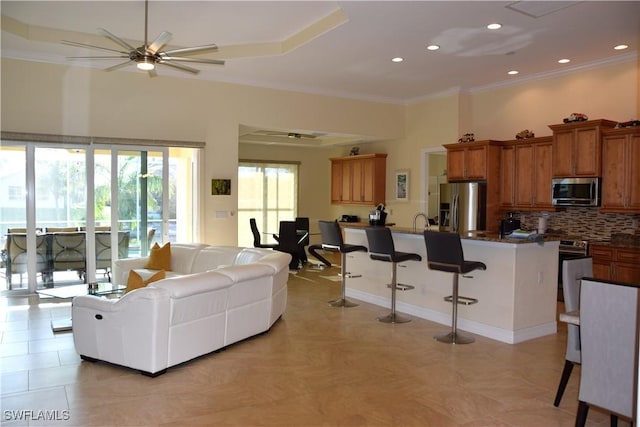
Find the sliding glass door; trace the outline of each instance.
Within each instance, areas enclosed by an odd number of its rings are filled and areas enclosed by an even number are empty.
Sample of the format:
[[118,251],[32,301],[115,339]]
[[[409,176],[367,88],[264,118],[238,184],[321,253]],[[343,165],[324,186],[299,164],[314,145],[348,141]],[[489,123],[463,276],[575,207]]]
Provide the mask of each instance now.
[[39,288],[111,280],[112,261],[118,258],[146,256],[153,242],[195,241],[195,233],[197,149],[160,147],[144,150],[137,148],[61,144],[15,143],[3,140],[0,149],[0,173],[2,177],[0,205],[0,223],[2,239],[2,261],[0,265],[6,284],[0,288],[32,292]]

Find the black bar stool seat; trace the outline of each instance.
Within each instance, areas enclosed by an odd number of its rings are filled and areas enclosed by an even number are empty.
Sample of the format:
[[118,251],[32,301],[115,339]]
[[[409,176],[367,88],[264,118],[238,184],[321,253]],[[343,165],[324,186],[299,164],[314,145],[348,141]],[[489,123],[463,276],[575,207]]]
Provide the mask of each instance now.
[[452,295],[444,298],[447,301],[452,302],[452,327],[451,332],[443,334],[437,335],[433,338],[441,342],[456,344],[467,344],[476,341],[473,337],[460,334],[457,330],[457,304],[463,304],[468,305],[477,303],[479,301],[474,298],[463,297],[458,295],[459,282],[459,276],[470,273],[475,270],[486,270],[486,265],[478,261],[469,261],[465,260],[459,234],[451,232],[441,232],[425,230],[424,235],[427,253],[427,263],[429,269],[451,273],[453,273]]
[[365,230],[369,246],[369,254],[371,259],[379,261],[392,262],[392,279],[388,287],[390,287],[392,292],[391,301],[391,313],[385,316],[381,316],[377,318],[380,322],[387,323],[405,323],[411,321],[410,317],[396,313],[396,290],[404,291],[414,289],[413,285],[399,284],[397,281],[397,264],[402,262],[411,261],[422,261],[420,254],[401,252],[395,250],[392,234],[390,228],[377,226],[379,227],[367,227]]

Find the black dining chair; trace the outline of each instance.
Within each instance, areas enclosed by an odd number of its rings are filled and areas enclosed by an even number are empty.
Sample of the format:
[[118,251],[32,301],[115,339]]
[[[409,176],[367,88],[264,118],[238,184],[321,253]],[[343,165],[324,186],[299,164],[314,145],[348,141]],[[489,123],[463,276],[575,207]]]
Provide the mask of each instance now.
[[253,242],[254,247],[259,248],[269,248],[273,249],[277,247],[279,245],[275,244],[265,244],[261,243],[261,236],[257,226],[255,218],[250,218],[250,225],[253,236],[254,241]]
[[299,242],[299,238],[296,227],[295,221],[280,221],[278,237],[279,237],[278,243],[274,248],[275,250],[288,253],[293,257],[288,268],[295,270],[299,269],[300,265],[300,260],[301,246]]
[[301,249],[299,256],[302,263],[307,263],[307,257],[305,247],[309,245],[310,241],[310,226],[308,217],[296,217],[295,219],[296,229],[298,236]]

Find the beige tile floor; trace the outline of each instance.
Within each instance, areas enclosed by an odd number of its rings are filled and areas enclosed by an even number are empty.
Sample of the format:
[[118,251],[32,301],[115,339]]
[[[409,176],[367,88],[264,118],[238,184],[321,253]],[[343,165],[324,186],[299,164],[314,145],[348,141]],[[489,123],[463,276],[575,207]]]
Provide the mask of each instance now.
[[[162,426],[487,426],[570,426],[574,424],[580,370],[575,368],[559,409],[552,404],[563,364],[566,333],[562,325],[558,334],[511,346],[479,336],[474,344],[453,346],[434,341],[431,336],[448,328],[419,318],[403,325],[382,324],[373,319],[387,310],[365,303],[350,309],[329,307],[325,302],[339,296],[339,282],[325,278],[337,274],[337,267],[321,272],[308,268],[290,276],[287,313],[267,333],[173,368],[158,378],[148,378],[128,369],[107,364],[82,362],[74,350],[72,333],[51,333],[50,320],[70,316],[70,303],[38,302],[37,297],[5,297],[0,300],[0,357],[2,425],[95,426],[157,425]],[[610,424],[608,415],[592,408],[586,425],[603,426]],[[30,422],[15,420],[19,415],[41,417]],[[54,420],[41,419],[50,415]]]

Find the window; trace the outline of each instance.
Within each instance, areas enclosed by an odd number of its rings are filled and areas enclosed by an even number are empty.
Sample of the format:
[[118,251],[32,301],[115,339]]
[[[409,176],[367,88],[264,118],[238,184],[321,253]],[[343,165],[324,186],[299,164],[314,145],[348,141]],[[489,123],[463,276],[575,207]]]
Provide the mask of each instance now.
[[11,186],[11,184],[8,188],[8,196],[9,200],[13,201],[18,200],[24,200],[24,188],[20,186]]
[[[294,220],[297,214],[298,172],[299,163],[282,163],[251,161],[241,161],[239,162],[238,181],[238,242],[240,246],[253,246],[253,238],[249,226],[249,218],[255,218],[260,232],[273,233],[278,231],[279,221],[284,220]],[[275,243],[266,233],[264,243]]]

